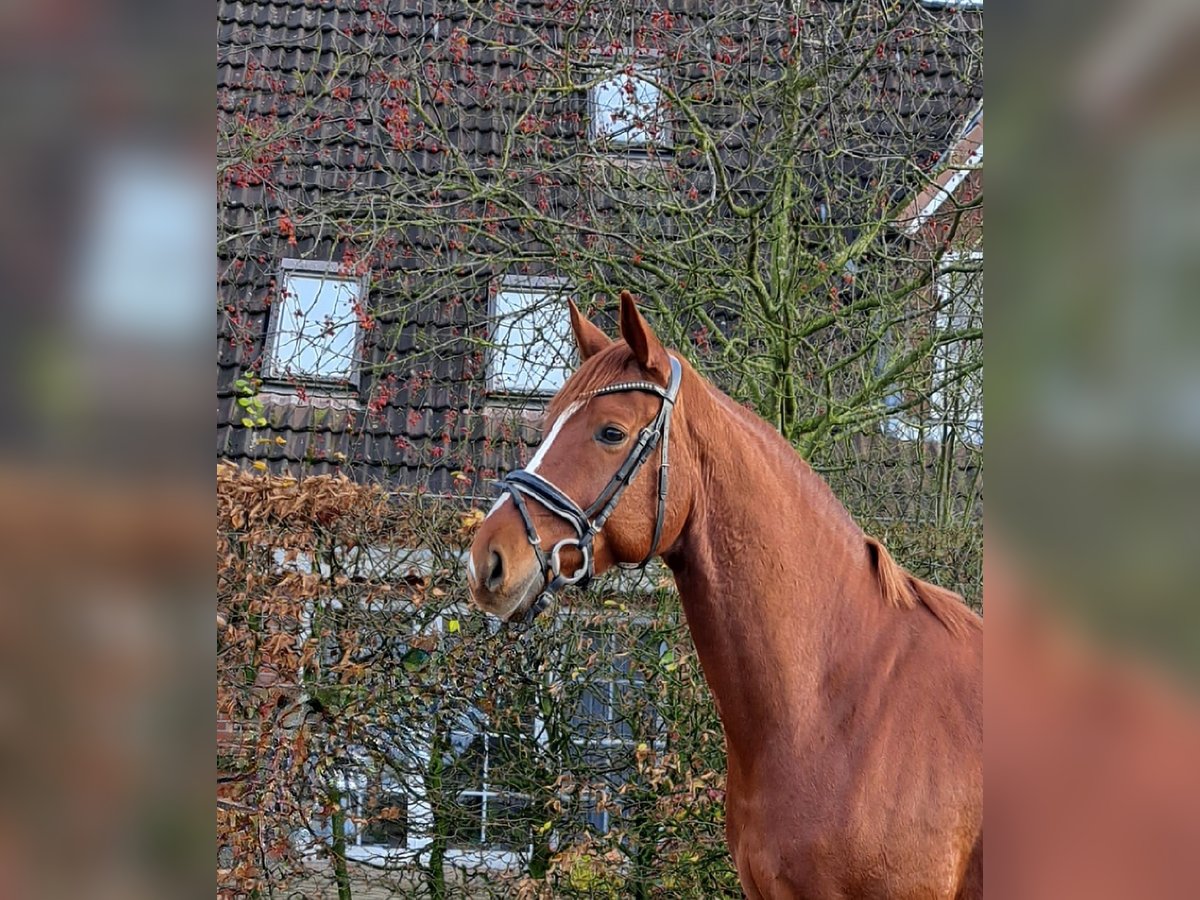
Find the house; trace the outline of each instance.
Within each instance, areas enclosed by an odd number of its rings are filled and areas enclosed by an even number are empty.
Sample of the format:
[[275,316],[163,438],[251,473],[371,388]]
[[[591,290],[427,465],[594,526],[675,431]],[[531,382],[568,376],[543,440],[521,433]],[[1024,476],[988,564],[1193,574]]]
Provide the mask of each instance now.
[[[217,457],[275,473],[316,474],[344,471],[358,479],[477,504],[491,500],[489,481],[531,457],[543,408],[575,363],[563,300],[571,295],[603,321],[616,288],[633,287],[678,314],[660,319],[668,339],[701,352],[718,342],[741,312],[722,301],[731,261],[746,249],[747,209],[763,208],[787,169],[788,209],[774,221],[798,217],[807,243],[789,257],[848,254],[870,220],[911,196],[917,230],[898,238],[911,247],[934,238],[940,218],[971,188],[941,158],[977,110],[981,95],[979,3],[926,2],[852,18],[854,5],[835,2],[714,4],[697,0],[635,1],[588,5],[566,0],[504,0],[490,5],[447,0],[224,0],[218,3],[218,207]],[[479,808],[479,828],[461,843],[508,860],[486,835],[487,803],[506,799],[485,777],[462,792],[464,804]],[[420,828],[354,831],[352,855],[421,847]],[[341,785],[361,811],[401,786],[371,781],[376,774],[346,772]],[[486,725],[466,723],[451,736],[486,772],[491,738]],[[815,127],[791,145],[772,123],[779,109],[799,110]],[[616,673],[608,702],[591,700],[590,719],[614,729],[613,696],[631,680]],[[608,812],[596,812],[592,825],[603,830]]]
[[[935,324],[949,330],[969,331],[982,328],[983,194],[984,117],[982,100],[943,156],[935,178],[913,198],[897,218],[897,226],[909,238],[914,254],[936,268],[931,300],[937,309]],[[950,435],[967,446],[980,447],[983,439],[982,357],[978,342],[957,341],[942,345],[932,356],[934,387],[926,402],[907,412],[899,412],[885,423],[885,432],[905,439],[946,440]],[[952,384],[945,376],[955,363],[962,364],[968,356],[974,356],[979,368]],[[900,406],[904,395],[896,394],[893,401]]]
[[[217,456],[282,471],[345,472],[435,494],[487,496],[489,480],[528,457],[537,440],[538,412],[573,363],[562,300],[568,293],[595,307],[616,288],[653,282],[636,249],[609,232],[641,228],[665,244],[689,224],[680,212],[652,212],[662,197],[705,200],[714,187],[708,160],[675,112],[663,114],[664,94],[685,94],[747,202],[766,182],[749,153],[759,121],[737,118],[740,90],[727,88],[730,66],[761,38],[779,52],[832,53],[840,4],[811,4],[812,13],[758,26],[702,2],[628,3],[628,27],[601,16],[582,20],[574,59],[560,67],[561,17],[572,4],[514,0],[485,15],[467,4],[256,0],[218,5],[219,221]],[[948,4],[913,5],[900,23],[878,34],[870,23],[858,39],[880,71],[856,90],[856,141],[875,162],[844,154],[835,168],[815,161],[813,209],[837,221],[851,221],[869,186],[884,181],[934,191],[910,170],[930,168],[979,103],[979,14]],[[702,323],[677,333],[680,340],[705,340]],[[819,195],[834,177],[843,188]],[[885,160],[890,147],[902,166]]]

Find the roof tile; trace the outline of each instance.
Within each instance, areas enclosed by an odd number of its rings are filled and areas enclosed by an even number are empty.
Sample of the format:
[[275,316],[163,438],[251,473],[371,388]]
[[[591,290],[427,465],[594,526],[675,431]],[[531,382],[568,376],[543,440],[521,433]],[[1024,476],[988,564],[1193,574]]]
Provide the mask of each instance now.
[[[218,327],[218,454],[235,458],[268,455],[272,471],[282,471],[285,461],[311,473],[339,470],[335,454],[367,461],[354,471],[436,491],[451,491],[451,471],[469,461],[492,474],[526,462],[540,435],[537,419],[486,411],[479,362],[468,363],[460,332],[480,333],[486,317],[487,266],[467,267],[471,251],[442,253],[448,236],[428,232],[403,207],[404,178],[423,186],[446,168],[445,148],[399,149],[370,108],[380,90],[367,79],[418,50],[447,71],[455,101],[439,111],[454,144],[486,174],[509,140],[502,127],[509,110],[527,100],[498,86],[520,76],[520,52],[503,47],[521,38],[518,30],[470,24],[466,67],[439,61],[447,47],[422,35],[438,11],[444,35],[477,14],[464,2],[438,0],[387,5],[397,36],[358,33],[372,22],[357,0],[221,0],[218,4],[218,106],[224,121],[242,116],[261,125],[277,114],[297,115],[302,137],[292,164],[275,167],[267,183],[222,184],[220,226],[223,234],[219,304],[234,306],[241,318],[237,326],[221,314]],[[295,397],[265,404],[272,427],[254,433],[285,441],[247,447],[250,432],[241,427],[231,383],[257,362],[265,335],[270,281],[280,256],[339,259],[345,248],[333,229],[317,235],[305,232],[304,210],[369,193],[381,199],[375,211],[395,221],[398,250],[386,267],[397,276],[372,297],[383,323],[396,323],[393,343],[379,336],[367,347],[373,369],[363,376],[362,404],[372,398],[377,376],[396,375],[392,396],[378,416]],[[896,114],[869,122],[870,140],[885,143],[919,125],[931,148],[944,142],[979,96],[980,84],[964,85],[957,72],[979,37],[965,16],[962,35],[940,46],[922,47],[915,36],[896,48],[912,71],[899,80],[887,65],[880,90],[890,91]],[[738,129],[754,126],[733,94],[703,111],[706,121],[722,134],[722,150],[731,164],[749,168],[752,153]],[[379,48],[379,65],[365,77],[337,77],[350,91],[350,107],[326,93],[326,81],[346,53],[369,39]],[[413,292],[422,289],[421,272],[432,265],[469,300],[412,303]],[[683,29],[704,26],[714,7],[709,0],[668,0]],[[528,153],[531,169],[571,152],[556,144],[547,151],[534,136],[513,135],[511,148]],[[576,120],[552,126],[559,137],[583,128],[586,103],[582,95],[530,112],[554,114],[575,110]],[[680,145],[670,158],[707,189],[705,161]],[[506,221],[498,234],[531,252],[554,252]],[[518,0],[527,23],[552,19],[544,0]],[[567,209],[582,199],[569,184],[553,189],[550,202]],[[278,233],[278,217],[293,212],[298,223],[294,247]],[[611,201],[592,199],[601,210],[620,213],[634,202],[614,194]],[[486,102],[463,80],[468,69],[477,82],[495,84]],[[753,172],[744,179],[748,196],[765,187]],[[697,70],[678,73],[680,80],[709,78]],[[553,40],[557,22],[544,25]],[[353,124],[344,114],[355,108]]]

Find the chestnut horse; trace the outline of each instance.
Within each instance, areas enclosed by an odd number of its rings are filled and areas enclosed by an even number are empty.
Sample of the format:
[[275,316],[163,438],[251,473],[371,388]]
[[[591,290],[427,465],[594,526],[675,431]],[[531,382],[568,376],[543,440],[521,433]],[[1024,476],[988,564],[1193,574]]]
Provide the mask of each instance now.
[[638,564],[659,553],[674,574],[691,634],[723,724],[728,752],[726,835],[742,886],[750,898],[973,898],[982,896],[982,622],[956,595],[907,574],[878,541],[865,535],[826,485],[773,428],[725,396],[656,338],[627,292],[621,294],[620,341],[611,341],[571,305],[571,320],[582,364],[549,405],[549,431],[528,467],[502,482],[505,492],[480,527],[467,560],[473,602],[507,621],[536,615],[553,590],[619,564]]

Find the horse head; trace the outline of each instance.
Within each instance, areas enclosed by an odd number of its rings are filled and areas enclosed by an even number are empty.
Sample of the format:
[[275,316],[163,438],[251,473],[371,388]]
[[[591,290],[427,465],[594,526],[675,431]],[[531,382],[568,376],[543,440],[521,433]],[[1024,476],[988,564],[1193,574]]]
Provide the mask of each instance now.
[[612,341],[571,303],[570,316],[581,365],[548,405],[545,437],[528,466],[500,482],[504,491],[476,533],[468,558],[468,580],[474,603],[485,611],[508,621],[539,613],[555,590],[567,584],[582,584],[615,565],[638,566],[670,547],[680,535],[686,515],[685,473],[689,470],[686,449],[671,437],[683,433],[680,389],[684,365],[666,351],[626,290],[621,296],[620,340]]

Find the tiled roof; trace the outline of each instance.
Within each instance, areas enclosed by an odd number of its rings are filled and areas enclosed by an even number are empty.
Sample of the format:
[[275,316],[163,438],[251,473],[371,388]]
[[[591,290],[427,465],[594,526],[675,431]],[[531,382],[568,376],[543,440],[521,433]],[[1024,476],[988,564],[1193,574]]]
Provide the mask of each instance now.
[[[496,16],[509,9],[513,23],[471,20],[473,5],[457,0],[259,0],[218,3],[218,107],[225,134],[237,137],[220,159],[217,430],[217,455],[317,473],[343,468],[440,492],[485,490],[483,480],[527,459],[538,434],[522,416],[487,410],[480,343],[490,281],[507,270],[496,256],[473,252],[489,237],[473,234],[455,248],[451,231],[405,223],[403,199],[446,171],[447,148],[396,134],[410,125],[381,102],[380,84],[418,64],[443,72],[430,82],[456,99],[436,106],[452,145],[478,172],[489,173],[505,151],[504,115],[521,101],[522,54],[511,49],[513,40],[557,46],[572,5],[564,0],[504,0],[488,7]],[[352,201],[360,211],[374,202],[379,216],[397,223],[384,254],[375,234],[371,303],[378,322],[365,347],[372,372],[356,397],[272,388],[264,396],[267,428],[244,429],[234,383],[261,356],[279,259],[297,257],[342,261],[353,241],[329,228],[300,227],[292,237],[279,219]],[[921,147],[899,147],[905,158],[943,148],[978,101],[983,86],[972,58],[979,53],[978,15],[946,11],[958,23],[927,43],[921,30],[902,31],[882,47],[875,93],[862,102],[881,106],[879,115],[863,117],[864,156],[882,159],[881,149],[919,134]],[[760,189],[746,135],[753,122],[738,108],[736,90],[702,110],[711,128],[722,136],[722,158],[746,169],[745,191]],[[581,97],[563,99],[544,125],[546,139],[521,164],[532,186],[539,158],[558,168],[579,149]],[[647,15],[669,11],[677,29],[706,24],[717,6],[728,16],[732,7],[699,0],[647,5]],[[499,223],[497,239],[512,238],[533,256],[551,257],[558,236],[537,234],[513,220]],[[557,211],[581,204],[572,183],[561,182],[537,195]],[[682,172],[704,188],[704,162],[681,142],[673,158]],[[589,208],[600,215],[626,207],[615,187],[611,198],[588,196]],[[864,185],[881,176],[877,165],[864,162],[856,174]],[[683,82],[708,76],[693,65],[672,74]],[[480,79],[492,86],[481,95]]]

